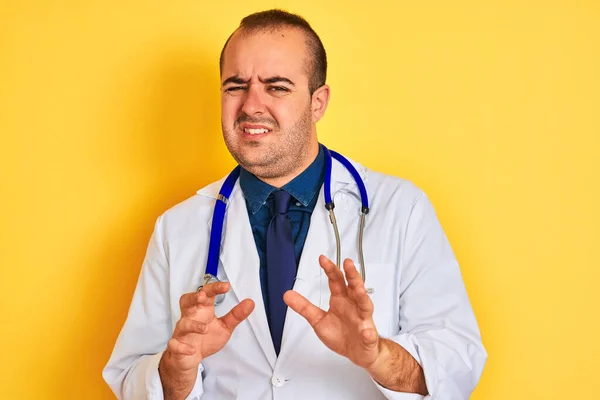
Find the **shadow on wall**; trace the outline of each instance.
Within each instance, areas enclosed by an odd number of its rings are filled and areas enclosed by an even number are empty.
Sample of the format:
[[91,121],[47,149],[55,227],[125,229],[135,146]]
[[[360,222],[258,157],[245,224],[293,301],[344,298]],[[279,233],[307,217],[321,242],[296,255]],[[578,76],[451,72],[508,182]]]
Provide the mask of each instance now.
[[[134,177],[128,199],[133,202],[113,207],[120,214],[105,225],[97,226],[101,233],[95,232],[102,240],[89,253],[89,259],[82,261],[81,266],[93,265],[95,269],[90,275],[82,305],[78,305],[84,323],[73,323],[67,351],[79,350],[78,356],[84,363],[78,371],[57,370],[55,385],[63,398],[79,398],[84,392],[87,398],[108,399],[113,397],[100,374],[108,360],[119,332],[126,317],[150,236],[157,217],[169,208],[191,196],[200,188],[226,174],[235,165],[222,140],[220,120],[218,61],[188,50],[169,54],[161,58],[156,70],[143,77],[145,84],[153,85],[153,89],[139,91],[150,95],[133,96],[123,107],[125,124],[132,123],[131,129],[122,129],[131,137],[122,139],[123,148],[116,151],[130,154],[136,162],[119,159],[124,165],[123,175]],[[90,393],[90,388],[105,387],[101,393]],[[93,306],[93,310],[83,310],[84,305]],[[116,104],[121,104],[123,99],[114,99]]]

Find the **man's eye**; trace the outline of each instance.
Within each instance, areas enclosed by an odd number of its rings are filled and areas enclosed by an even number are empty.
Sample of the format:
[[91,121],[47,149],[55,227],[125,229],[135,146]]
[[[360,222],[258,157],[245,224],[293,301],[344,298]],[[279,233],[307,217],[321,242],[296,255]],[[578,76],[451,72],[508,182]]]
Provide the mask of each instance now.
[[288,88],[281,86],[272,86],[268,88],[270,91],[281,92],[288,92],[289,90]]
[[225,90],[227,92],[234,92],[238,91],[245,90],[245,87],[243,86],[232,86],[234,87],[230,87]]

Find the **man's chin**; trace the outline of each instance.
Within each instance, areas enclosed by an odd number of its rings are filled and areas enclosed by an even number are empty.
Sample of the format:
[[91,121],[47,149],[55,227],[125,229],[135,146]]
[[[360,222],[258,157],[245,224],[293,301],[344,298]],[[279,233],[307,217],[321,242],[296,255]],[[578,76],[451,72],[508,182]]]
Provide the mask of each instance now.
[[252,154],[247,154],[250,152],[245,152],[245,154],[242,154],[237,157],[234,157],[243,168],[252,173],[256,175],[258,174],[263,174],[271,169],[275,166],[277,159],[276,157],[272,157],[268,154],[264,154],[261,150],[260,154],[257,152],[252,152]]

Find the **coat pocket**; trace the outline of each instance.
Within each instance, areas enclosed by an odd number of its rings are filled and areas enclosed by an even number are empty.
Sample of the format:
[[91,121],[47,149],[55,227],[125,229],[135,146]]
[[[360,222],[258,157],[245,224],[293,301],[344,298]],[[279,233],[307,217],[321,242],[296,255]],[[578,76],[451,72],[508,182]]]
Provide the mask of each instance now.
[[[373,319],[380,336],[387,337],[397,334],[398,329],[399,311],[399,298],[395,267],[393,263],[371,262],[367,261],[365,273],[366,277],[365,286],[374,305]],[[321,285],[320,308],[327,311],[329,307],[330,294],[327,277],[322,270]],[[360,273],[360,264],[357,267]]]

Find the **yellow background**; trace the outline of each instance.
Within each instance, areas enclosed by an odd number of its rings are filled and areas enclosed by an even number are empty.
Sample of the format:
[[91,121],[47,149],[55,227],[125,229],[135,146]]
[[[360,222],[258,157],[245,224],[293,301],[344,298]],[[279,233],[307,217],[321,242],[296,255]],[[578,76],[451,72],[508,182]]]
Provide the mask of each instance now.
[[600,288],[600,193],[600,1],[370,1],[365,3],[312,1],[4,1],[0,2],[0,267],[0,360],[0,399],[109,399],[113,397],[100,376],[126,314],[154,220],[160,213],[229,171],[234,164],[222,142],[220,128],[218,57],[222,44],[244,15],[277,5],[307,16],[328,49],[332,97],[329,109],[319,127],[320,141],[374,169],[413,180],[430,195],[458,257],[490,358],[473,400],[594,398],[600,370]]

